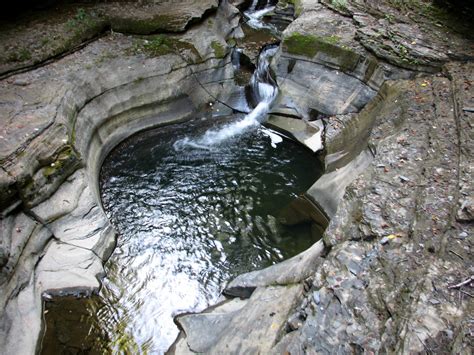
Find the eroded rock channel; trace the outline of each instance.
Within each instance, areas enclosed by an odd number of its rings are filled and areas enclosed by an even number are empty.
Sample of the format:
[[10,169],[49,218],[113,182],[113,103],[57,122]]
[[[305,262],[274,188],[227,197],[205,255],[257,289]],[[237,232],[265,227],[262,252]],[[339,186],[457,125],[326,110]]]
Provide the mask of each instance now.
[[[255,130],[226,141],[210,150],[190,148],[176,151],[173,147],[176,140],[190,135],[203,134],[207,127],[200,118],[195,122],[162,128],[138,136],[121,144],[106,160],[101,173],[102,197],[105,209],[118,232],[117,246],[106,266],[106,275],[101,293],[103,307],[97,315],[92,306],[79,313],[76,320],[68,313],[69,326],[60,328],[62,313],[53,316],[51,307],[45,320],[53,331],[44,338],[44,344],[66,338],[75,339],[82,325],[80,317],[89,313],[97,318],[86,321],[100,328],[91,331],[92,337],[83,339],[83,348],[133,352],[165,352],[179,334],[172,317],[179,313],[200,311],[216,303],[226,283],[240,274],[280,262],[305,250],[320,238],[321,234],[311,235],[311,224],[288,227],[279,222],[281,207],[309,188],[321,173],[320,165],[310,152],[292,142],[282,142],[275,148],[271,147],[269,139],[262,132]],[[97,334],[106,333],[101,343],[95,344]],[[55,352],[50,348],[43,353]],[[70,345],[65,341],[63,349]]]
[[[470,5],[455,5],[449,1],[279,1],[184,1],[171,8],[165,1],[58,5],[53,15],[46,9],[10,20],[1,30],[5,56],[1,57],[0,205],[1,209],[0,282],[0,348],[6,353],[30,354],[41,350],[44,314],[63,308],[72,313],[80,311],[62,296],[82,296],[89,310],[108,310],[95,295],[108,292],[108,280],[100,292],[105,273],[104,264],[115,249],[117,259],[124,245],[116,244],[116,232],[125,227],[117,221],[111,224],[100,201],[99,172],[106,156],[122,141],[141,130],[185,122],[202,113],[208,120],[196,122],[201,130],[207,123],[240,111],[241,116],[255,108],[267,118],[265,124],[276,144],[275,131],[300,145],[323,166],[324,175],[281,208],[279,219],[287,225],[303,225],[323,233],[322,239],[292,258],[242,275],[236,266],[233,281],[217,287],[213,302],[224,287],[220,301],[201,313],[180,314],[174,320],[181,333],[169,351],[176,353],[348,353],[352,352],[397,353],[439,352],[468,353],[472,342],[472,222],[474,213],[472,191],[474,56]],[[269,60],[269,74],[248,83],[264,44],[278,44]],[[113,341],[94,321],[84,322],[80,332]],[[30,34],[51,31],[55,34],[38,46]],[[141,347],[132,338],[122,337],[119,343],[139,353]],[[267,101],[255,94],[259,82],[278,88],[278,96],[263,85],[260,92]],[[201,149],[206,140],[194,140],[194,149]],[[54,325],[59,329],[66,325],[65,318]],[[274,249],[262,246],[263,255]],[[80,340],[70,348],[81,349]],[[272,161],[266,157],[259,168]],[[300,166],[296,157],[286,157]],[[108,345],[98,351],[111,351]]]

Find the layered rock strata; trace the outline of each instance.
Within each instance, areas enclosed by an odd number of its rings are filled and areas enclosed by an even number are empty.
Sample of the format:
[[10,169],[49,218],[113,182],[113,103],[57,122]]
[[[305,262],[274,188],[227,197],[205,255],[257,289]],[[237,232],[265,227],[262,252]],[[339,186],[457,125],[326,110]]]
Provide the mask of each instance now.
[[[303,253],[270,268],[239,276],[226,287],[226,300],[201,314],[179,316],[176,320],[183,331],[172,350],[178,353],[197,352],[331,353],[360,352],[469,352],[472,307],[472,183],[473,47],[461,20],[457,21],[430,2],[358,1],[300,1],[280,1],[276,11],[288,18],[288,9],[294,9],[297,19],[283,32],[280,49],[272,65],[281,92],[267,124],[312,149],[325,164],[326,174],[287,209],[281,219],[289,223],[311,222],[316,230],[327,228],[322,240]],[[102,209],[97,190],[97,173],[106,154],[120,141],[138,130],[187,119],[203,104],[210,101],[230,102],[236,91],[228,46],[229,38],[242,36],[239,12],[225,0],[213,15],[216,1],[176,7],[165,28],[184,33],[172,36],[133,37],[113,32],[54,62],[1,80],[0,180],[1,237],[0,256],[0,348],[7,353],[35,353],[41,326],[42,298],[68,294],[89,294],[99,289],[105,261],[114,248],[115,234]],[[159,2],[144,12],[139,9],[101,16],[100,25],[129,33],[149,33],[164,29],[157,19],[167,7]],[[68,51],[74,41],[64,49],[41,50],[28,60],[19,50],[17,57],[1,61],[4,75]],[[87,21],[94,14],[73,9],[73,19],[81,29],[77,43],[103,32]],[[232,105],[215,105],[230,111]]]
[[[115,233],[101,206],[97,182],[100,166],[107,153],[123,139],[140,130],[189,119],[206,103],[229,96],[233,86],[233,71],[226,42],[238,24],[238,11],[230,5],[223,6],[208,20],[204,20],[181,35],[140,38],[115,33],[101,38],[73,54],[43,67],[0,81],[2,101],[2,124],[0,144],[1,162],[1,237],[0,252],[1,282],[0,347],[5,353],[34,353],[38,346],[42,315],[42,299],[60,295],[89,295],[100,288],[100,279],[104,276],[103,265],[113,250],[115,243]],[[208,9],[213,9],[215,3],[209,2]]]
[[[469,353],[472,334],[470,315],[472,311],[472,183],[468,177],[472,169],[472,110],[473,90],[472,39],[467,39],[462,22],[453,25],[451,14],[430,4],[415,2],[405,5],[387,1],[377,2],[303,1],[295,6],[300,15],[284,32],[280,52],[272,64],[282,93],[267,124],[315,151],[324,148],[320,158],[325,161],[326,173],[305,194],[288,207],[283,217],[289,223],[311,222],[318,225],[329,223],[321,241],[300,255],[272,267],[242,275],[229,283],[224,293],[228,297],[222,304],[199,315],[184,315],[175,318],[183,332],[172,350],[178,354],[188,351],[210,353],[227,351],[304,354],[309,353],[415,353],[444,352]],[[261,294],[277,292],[285,287],[289,290],[269,304],[261,300]],[[248,316],[244,325],[236,314],[254,309],[264,310]],[[218,340],[207,334],[219,333]],[[253,334],[266,335],[254,340]],[[289,313],[287,304],[294,304]]]

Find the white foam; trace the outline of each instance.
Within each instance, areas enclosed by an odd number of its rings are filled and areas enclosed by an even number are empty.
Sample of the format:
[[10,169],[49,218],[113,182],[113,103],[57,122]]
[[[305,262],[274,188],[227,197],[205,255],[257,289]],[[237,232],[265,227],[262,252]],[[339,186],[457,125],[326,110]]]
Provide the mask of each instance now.
[[272,130],[266,128],[262,128],[261,131],[264,134],[270,138],[271,142],[271,146],[274,148],[276,148],[277,144],[281,143],[283,140],[282,136],[281,136],[276,132]]
[[253,1],[250,7],[244,13],[247,17],[248,18],[247,23],[249,26],[255,29],[267,28],[271,28],[272,27],[262,22],[261,19],[264,15],[274,10],[275,6],[267,7],[260,10],[255,11],[256,7],[258,3],[258,0],[253,0]]
[[[270,108],[278,93],[278,88],[272,84],[273,79],[269,75],[268,71],[270,58],[275,54],[278,49],[276,46],[262,51],[259,57],[257,68],[251,78],[251,84],[253,88],[255,97],[259,102],[255,108],[242,119],[236,122],[227,125],[217,130],[211,129],[207,131],[200,138],[191,139],[187,137],[175,142],[174,147],[177,151],[187,147],[202,149],[211,149],[212,146],[217,145],[228,139],[241,134],[252,127],[259,126],[264,120]],[[253,12],[253,15],[258,13],[259,19],[266,12],[270,11],[269,8]],[[257,2],[255,0],[250,8],[254,10]]]
[[260,10],[253,12],[245,12],[245,13],[248,17],[248,19],[247,24],[251,27],[255,29],[269,28],[273,27],[269,25],[262,22],[261,19],[264,15],[274,10],[275,6],[271,7]]

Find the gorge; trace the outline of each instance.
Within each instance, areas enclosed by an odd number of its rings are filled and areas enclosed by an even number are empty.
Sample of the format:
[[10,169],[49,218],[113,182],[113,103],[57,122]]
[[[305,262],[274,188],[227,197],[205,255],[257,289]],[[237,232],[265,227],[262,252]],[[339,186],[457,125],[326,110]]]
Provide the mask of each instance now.
[[[470,8],[430,1],[273,1],[269,10],[265,1],[180,1],[168,1],[74,3],[66,2],[2,23],[0,42],[4,54],[1,60],[0,204],[1,214],[0,275],[0,349],[6,353],[28,354],[42,351],[46,317],[69,295],[89,303],[97,295],[105,276],[104,265],[116,249],[116,228],[103,209],[99,182],[100,170],[107,156],[135,133],[154,128],[171,136],[175,154],[183,159],[190,150],[212,160],[212,141],[220,140],[231,156],[236,150],[224,138],[243,139],[215,128],[201,135],[193,134],[229,115],[236,115],[225,128],[254,127],[249,131],[267,146],[258,167],[273,166],[280,171],[294,172],[312,185],[292,194],[292,199],[278,204],[278,220],[291,229],[305,224],[310,235],[323,235],[315,244],[282,262],[254,265],[261,269],[241,274],[237,269],[230,283],[217,287],[216,297],[196,313],[172,314],[181,332],[169,352],[235,353],[434,352],[468,353],[472,342],[472,190],[473,46]],[[115,351],[145,352],[147,348],[126,348],[134,342],[122,337]],[[275,151],[298,143],[304,154],[290,148],[278,166]],[[184,139],[175,133],[189,124],[197,124]],[[85,345],[74,344],[71,351],[93,351]],[[268,65],[270,70],[259,70],[259,53]],[[310,172],[308,166],[317,166],[324,174]],[[260,14],[263,25],[255,25],[255,13]],[[266,128],[257,129],[266,112]]]

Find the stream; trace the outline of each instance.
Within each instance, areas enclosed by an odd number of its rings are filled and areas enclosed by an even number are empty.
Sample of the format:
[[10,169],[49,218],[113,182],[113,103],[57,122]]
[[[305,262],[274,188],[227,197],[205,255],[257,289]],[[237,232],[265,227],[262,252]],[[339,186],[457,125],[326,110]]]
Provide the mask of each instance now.
[[[218,301],[227,282],[238,275],[283,261],[310,247],[321,236],[312,234],[310,225],[284,226],[279,221],[279,212],[297,196],[307,190],[322,173],[321,167],[310,151],[281,137],[262,125],[278,92],[278,87],[269,72],[269,62],[279,47],[267,46],[262,50],[250,82],[255,106],[249,113],[209,119],[198,114],[188,123],[163,127],[135,135],[117,146],[104,162],[99,179],[103,207],[118,233],[117,247],[106,265],[106,277],[99,295],[84,299],[63,298],[47,304],[46,331],[42,346],[42,354],[70,352],[105,353],[164,353],[176,339],[179,331],[172,319],[179,313],[201,311]],[[256,28],[265,27],[258,19],[270,8],[256,10],[256,0],[246,13],[249,25]]]

